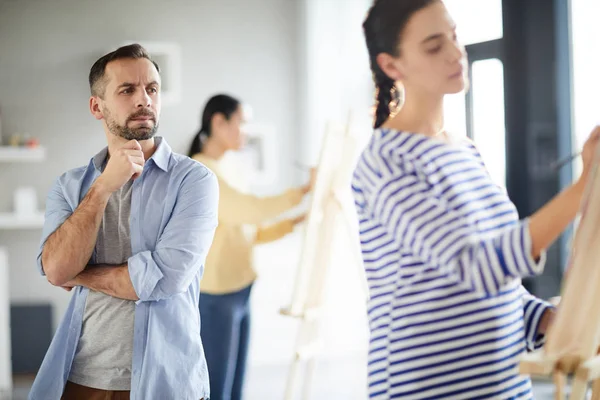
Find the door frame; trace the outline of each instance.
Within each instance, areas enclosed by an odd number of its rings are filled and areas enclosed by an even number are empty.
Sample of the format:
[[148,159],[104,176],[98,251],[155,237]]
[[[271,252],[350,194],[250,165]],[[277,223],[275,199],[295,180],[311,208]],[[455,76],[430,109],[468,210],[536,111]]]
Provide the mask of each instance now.
[[[473,81],[472,70],[472,66],[474,62],[490,59],[499,59],[504,64],[502,47],[503,43],[502,37],[494,40],[466,45],[465,48],[468,59],[468,74],[469,86]],[[467,135],[470,139],[474,138],[473,104],[473,92],[470,86],[466,93],[465,100],[466,119]],[[506,99],[504,105],[506,108]]]

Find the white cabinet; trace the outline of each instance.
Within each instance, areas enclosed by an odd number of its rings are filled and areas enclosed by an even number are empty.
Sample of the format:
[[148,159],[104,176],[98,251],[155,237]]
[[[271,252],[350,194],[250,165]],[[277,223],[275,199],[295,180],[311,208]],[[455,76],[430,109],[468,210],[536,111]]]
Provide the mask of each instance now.
[[9,399],[12,392],[12,378],[11,355],[10,324],[9,286],[9,274],[8,257],[6,249],[0,247],[0,398],[6,398],[2,396],[7,394]]
[[[12,398],[12,373],[11,350],[10,309],[8,252],[4,248],[0,247],[0,399]],[[0,163],[41,162],[45,160],[46,154],[44,147],[30,148],[0,146]],[[15,213],[0,213],[0,230],[29,229],[40,229],[43,227],[44,217],[43,212],[38,212],[30,215],[22,215]]]

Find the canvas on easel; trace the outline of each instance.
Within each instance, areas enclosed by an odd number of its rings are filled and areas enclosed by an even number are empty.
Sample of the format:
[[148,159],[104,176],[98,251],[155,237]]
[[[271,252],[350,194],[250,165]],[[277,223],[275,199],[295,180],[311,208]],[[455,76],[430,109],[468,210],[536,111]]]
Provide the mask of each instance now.
[[580,213],[581,218],[573,241],[565,283],[557,313],[553,323],[548,332],[546,344],[542,350],[524,356],[520,365],[521,374],[554,375],[557,399],[564,399],[564,386],[567,375],[573,375],[570,400],[584,400],[589,383],[593,383],[592,390],[592,399],[600,399],[600,357],[598,351],[600,344],[600,172],[597,167],[600,160],[600,145],[596,150],[595,161],[586,186]]
[[[323,306],[327,274],[332,258],[331,251],[335,233],[339,232],[340,224],[348,234],[345,239],[350,241],[349,251],[355,251],[356,269],[357,273],[362,272],[362,267],[358,237],[349,224],[349,214],[354,212],[350,187],[351,175],[355,164],[357,147],[355,139],[350,134],[350,118],[346,126],[339,126],[329,123],[325,132],[316,173],[316,178],[306,223],[301,254],[295,281],[295,285],[290,306],[281,310],[281,314],[299,319],[300,323],[292,362],[286,387],[285,400],[293,400],[301,387],[304,392],[303,398],[308,399],[316,358],[322,345],[319,331],[320,319]],[[305,363],[306,369],[303,375],[300,366]],[[303,384],[298,385],[304,376]]]

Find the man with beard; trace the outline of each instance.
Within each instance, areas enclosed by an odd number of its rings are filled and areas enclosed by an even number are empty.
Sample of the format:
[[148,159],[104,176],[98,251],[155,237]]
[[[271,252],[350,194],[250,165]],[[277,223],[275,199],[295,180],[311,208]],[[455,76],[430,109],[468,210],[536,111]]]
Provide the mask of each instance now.
[[158,68],[141,45],[136,44],[122,47],[102,57],[92,66],[89,77],[91,93],[90,110],[93,116],[102,122],[108,146],[91,159],[87,166],[68,171],[59,178],[49,193],[46,205],[46,217],[38,259],[38,267],[51,284],[67,290],[75,289],[66,313],[55,335],[31,390],[30,399],[199,399],[209,397],[208,374],[200,336],[199,297],[199,283],[204,263],[217,223],[218,186],[215,175],[200,163],[173,152],[163,138],[154,136],[159,126],[161,81]]

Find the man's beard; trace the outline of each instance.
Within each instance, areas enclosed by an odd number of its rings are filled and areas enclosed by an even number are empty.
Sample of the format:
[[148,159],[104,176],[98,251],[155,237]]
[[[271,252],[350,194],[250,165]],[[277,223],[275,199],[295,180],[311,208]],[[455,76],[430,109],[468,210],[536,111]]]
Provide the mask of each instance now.
[[[141,110],[129,116],[123,126],[119,125],[115,119],[113,119],[111,114],[105,107],[103,114],[108,128],[111,133],[127,140],[148,140],[154,137],[158,129],[159,124],[155,115],[151,111],[145,110]],[[142,117],[144,116],[151,117],[153,122],[154,122],[152,127],[143,126],[135,128],[128,127],[129,122],[136,118]]]

